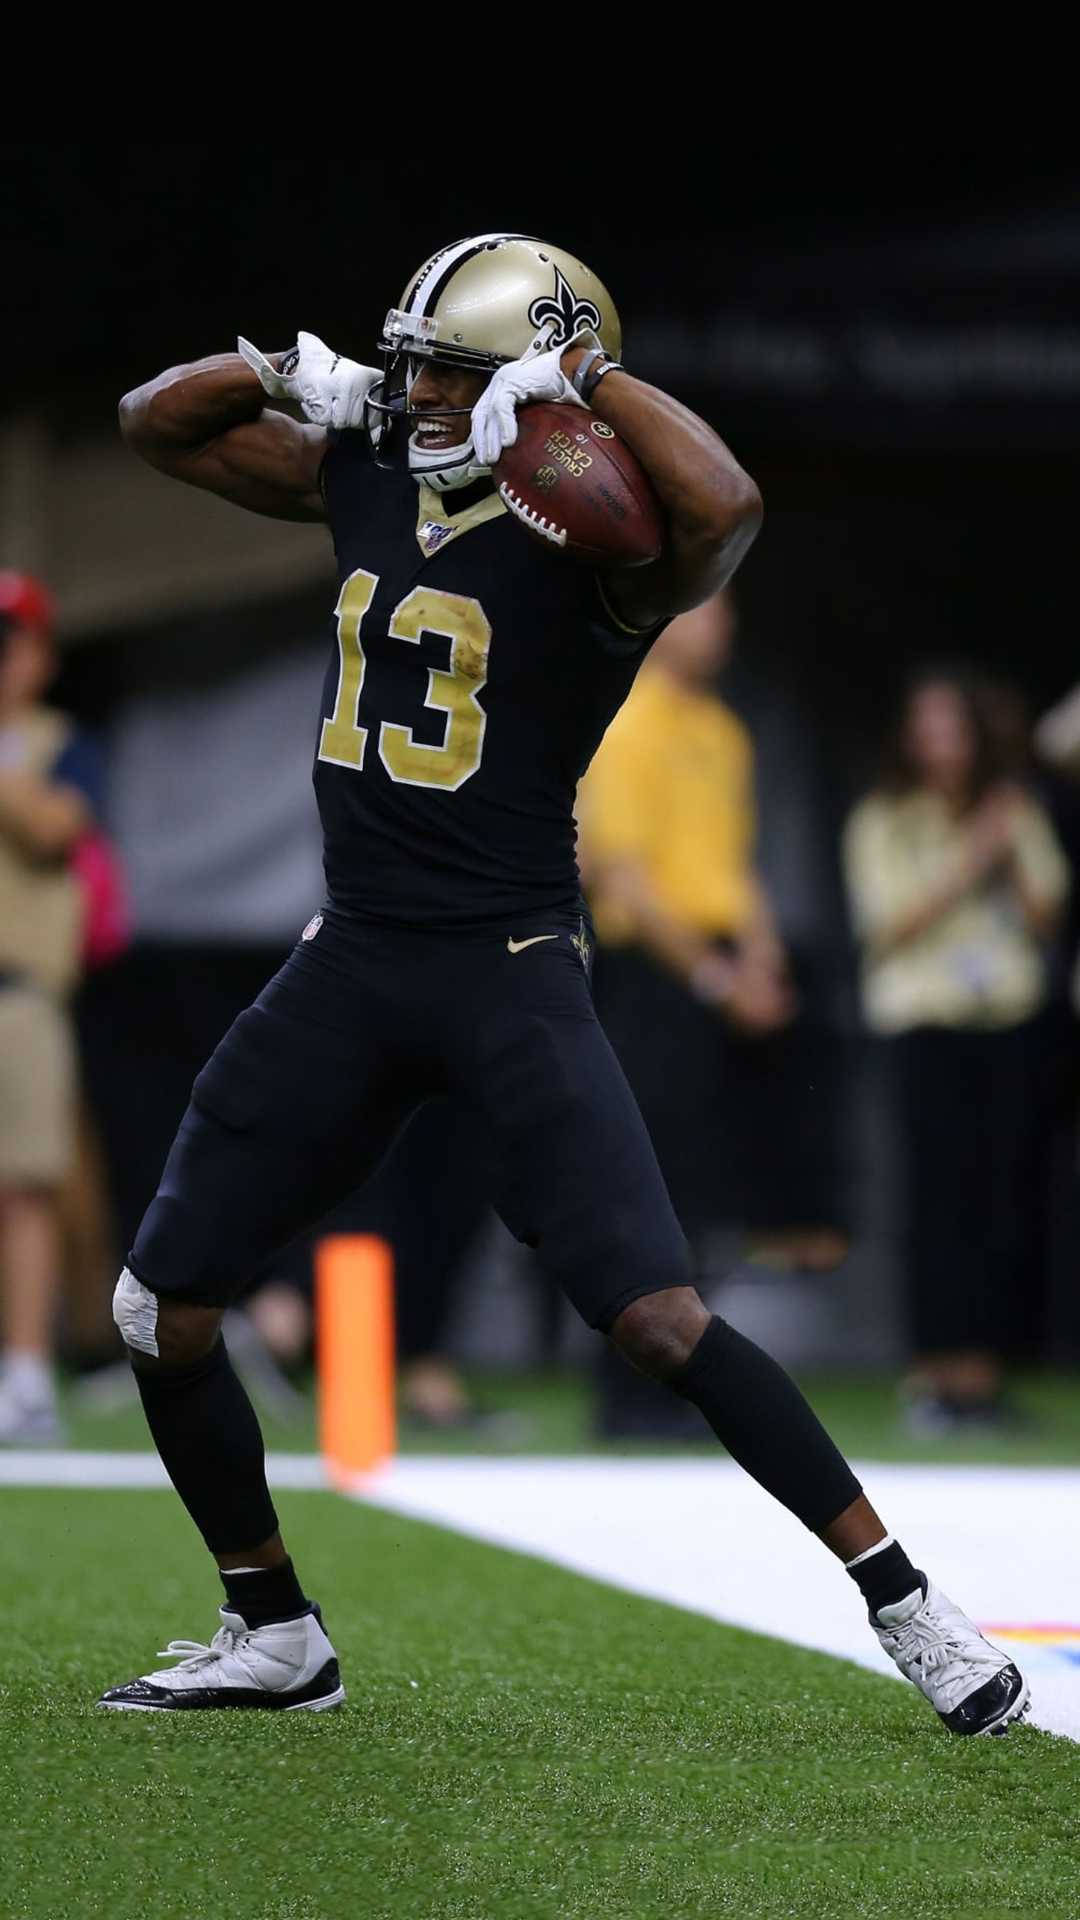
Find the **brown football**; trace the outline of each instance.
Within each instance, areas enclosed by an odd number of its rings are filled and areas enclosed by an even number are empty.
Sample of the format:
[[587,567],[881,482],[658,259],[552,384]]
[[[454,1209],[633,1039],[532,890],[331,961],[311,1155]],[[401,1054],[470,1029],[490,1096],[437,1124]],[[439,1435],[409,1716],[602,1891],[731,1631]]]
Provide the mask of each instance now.
[[591,564],[611,567],[643,565],[660,555],[665,525],[661,505],[641,464],[615,431],[589,410],[567,403],[538,402],[518,410],[518,440],[504,451],[492,471],[505,506],[531,534],[555,552],[560,551]]

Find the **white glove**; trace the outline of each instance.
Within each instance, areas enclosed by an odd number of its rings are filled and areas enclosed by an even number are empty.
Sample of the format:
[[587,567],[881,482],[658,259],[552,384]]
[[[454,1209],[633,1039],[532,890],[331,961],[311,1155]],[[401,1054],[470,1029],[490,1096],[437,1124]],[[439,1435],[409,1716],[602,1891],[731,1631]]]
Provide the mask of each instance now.
[[300,331],[295,349],[285,357],[282,373],[277,372],[263,354],[242,336],[236,341],[239,354],[257,375],[269,397],[289,399],[299,404],[306,418],[316,425],[336,430],[358,427],[363,423],[364,403],[372,385],[382,377],[377,371],[335,353],[313,334]]
[[532,358],[519,359],[498,368],[472,410],[472,435],[477,461],[484,466],[493,466],[505,448],[516,442],[518,431],[516,411],[518,406],[541,400],[567,402],[585,406],[560,368],[561,354],[566,351],[566,343]]

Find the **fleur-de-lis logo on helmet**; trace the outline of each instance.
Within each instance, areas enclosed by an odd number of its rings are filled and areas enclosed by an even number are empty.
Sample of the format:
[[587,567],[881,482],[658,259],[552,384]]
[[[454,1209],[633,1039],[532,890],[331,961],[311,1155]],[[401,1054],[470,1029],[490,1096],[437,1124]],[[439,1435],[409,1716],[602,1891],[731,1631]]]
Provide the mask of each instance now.
[[549,346],[560,345],[572,339],[583,326],[598,330],[601,325],[601,315],[595,304],[587,299],[579,300],[558,266],[554,265],[555,294],[533,300],[527,313],[531,325],[538,330],[554,322],[554,330],[549,337]]

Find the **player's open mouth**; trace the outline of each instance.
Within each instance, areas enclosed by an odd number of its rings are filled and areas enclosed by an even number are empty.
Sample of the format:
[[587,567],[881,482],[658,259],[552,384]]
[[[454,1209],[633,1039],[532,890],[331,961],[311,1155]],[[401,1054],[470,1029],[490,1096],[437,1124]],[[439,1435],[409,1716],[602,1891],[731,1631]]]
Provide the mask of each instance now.
[[416,429],[416,436],[419,446],[430,447],[453,444],[457,438],[457,424],[431,419],[419,419]]

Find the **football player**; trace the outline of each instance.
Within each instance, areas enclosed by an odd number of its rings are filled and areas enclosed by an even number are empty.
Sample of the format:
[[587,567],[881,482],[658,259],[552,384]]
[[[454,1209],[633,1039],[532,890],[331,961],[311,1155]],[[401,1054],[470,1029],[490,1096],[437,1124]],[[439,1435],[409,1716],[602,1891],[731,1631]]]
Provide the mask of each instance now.
[[[592,933],[579,894],[572,815],[576,785],[660,627],[723,586],[751,544],[762,517],[758,489],[706,422],[622,366],[619,316],[603,283],[568,252],[519,234],[491,233],[452,243],[424,262],[383,324],[381,369],[358,365],[305,332],[291,351],[266,357],[253,346],[169,370],[121,402],[121,429],[132,448],[158,470],[266,516],[328,523],[341,581],[313,770],[324,831],[327,896],[283,968],[229,1031],[201,1073],[113,1303],[158,1452],[222,1573],[222,1624],[208,1645],[174,1642],[175,1666],[110,1689],[101,1704],[116,1709],[331,1708],[345,1696],[334,1648],[287,1555],[266,1483],[260,1429],[220,1338],[222,1312],[258,1263],[362,1180],[421,1101],[448,1092],[490,1161],[493,1196],[511,1230],[534,1248],[585,1319],[639,1367],[697,1406],[730,1453],[834,1553],[862,1591],[877,1638],[955,1733],[1003,1730],[1028,1704],[1022,1675],[916,1567],[886,1529],[801,1393],[773,1360],[705,1307],[691,1282],[687,1249],[640,1116],[593,1011],[588,978]],[[622,437],[648,473],[666,515],[666,543],[655,563],[596,574],[530,539],[503,506],[491,468],[517,434],[516,408],[540,400],[588,408]]]

